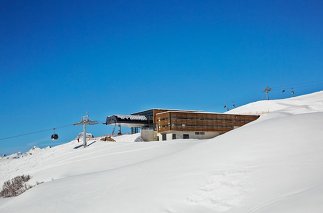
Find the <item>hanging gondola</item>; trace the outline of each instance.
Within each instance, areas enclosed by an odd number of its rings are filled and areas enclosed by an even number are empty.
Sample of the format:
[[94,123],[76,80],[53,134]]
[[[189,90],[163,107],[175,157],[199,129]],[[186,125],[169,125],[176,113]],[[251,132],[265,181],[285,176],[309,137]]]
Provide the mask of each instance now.
[[58,139],[59,137],[57,133],[55,133],[55,127],[54,130],[53,128],[54,132],[51,136],[51,139],[54,141]]
[[52,134],[51,137],[52,140],[57,140],[58,138],[58,134]]

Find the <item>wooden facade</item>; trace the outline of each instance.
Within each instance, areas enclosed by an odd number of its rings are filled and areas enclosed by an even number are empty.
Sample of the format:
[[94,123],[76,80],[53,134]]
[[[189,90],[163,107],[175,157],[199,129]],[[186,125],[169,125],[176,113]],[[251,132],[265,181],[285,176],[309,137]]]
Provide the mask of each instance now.
[[157,112],[154,117],[156,128],[159,133],[174,131],[190,131],[213,132],[218,132],[221,134],[229,131],[253,121],[260,117],[257,115],[246,115],[224,114],[208,113],[192,111],[166,111],[162,112]]
[[[164,112],[173,111],[177,111],[179,110],[162,109],[152,109],[148,110],[134,113],[131,115],[143,115],[147,117],[147,122],[148,120],[147,127],[150,128],[151,128],[155,130],[158,128],[156,128],[157,120],[157,114]],[[190,112],[192,111],[188,111],[186,112]]]

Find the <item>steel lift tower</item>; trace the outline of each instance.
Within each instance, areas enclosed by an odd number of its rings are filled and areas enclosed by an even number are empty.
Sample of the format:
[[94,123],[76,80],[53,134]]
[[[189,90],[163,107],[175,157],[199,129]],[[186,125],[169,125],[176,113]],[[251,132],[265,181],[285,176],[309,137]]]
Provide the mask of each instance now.
[[86,135],[87,125],[94,125],[99,123],[96,121],[94,121],[90,120],[88,115],[84,115],[86,116],[83,116],[81,121],[77,123],[73,124],[74,125],[83,125],[83,147],[85,148],[87,146]]

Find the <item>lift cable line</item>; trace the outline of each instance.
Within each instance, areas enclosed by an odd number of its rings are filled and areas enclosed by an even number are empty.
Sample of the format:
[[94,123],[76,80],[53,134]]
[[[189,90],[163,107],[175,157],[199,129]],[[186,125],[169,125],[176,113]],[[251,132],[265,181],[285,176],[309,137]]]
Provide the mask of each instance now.
[[82,125],[83,127],[83,147],[85,148],[87,146],[86,137],[86,133],[87,125],[95,125],[99,123],[96,121],[94,121],[90,120],[88,115],[85,116],[83,116],[81,121],[77,123],[73,124],[74,125]]
[[16,138],[25,136],[29,135],[38,134],[43,132],[47,132],[52,131],[55,129],[55,130],[64,128],[72,126],[74,124],[69,124],[67,125],[60,126],[58,127],[45,129],[39,130],[34,131],[20,134],[15,135],[2,138],[0,138],[0,141]]
[[278,90],[281,89],[286,88],[284,89],[289,88],[302,88],[311,86],[315,85],[319,85],[323,84],[323,81],[321,80],[318,80],[314,81],[307,81],[295,83],[291,83],[291,82],[283,84],[270,84],[272,89]]

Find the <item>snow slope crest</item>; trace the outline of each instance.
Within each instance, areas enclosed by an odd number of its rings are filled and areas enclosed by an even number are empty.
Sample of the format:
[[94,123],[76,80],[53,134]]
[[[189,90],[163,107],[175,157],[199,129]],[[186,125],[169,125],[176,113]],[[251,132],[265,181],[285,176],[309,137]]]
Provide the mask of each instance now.
[[298,114],[316,112],[323,112],[323,91],[319,91],[321,92],[317,92],[305,95],[290,98],[274,100],[264,100],[251,103],[245,105],[231,110],[226,113],[239,114],[258,114],[260,115],[275,112],[293,114]]

